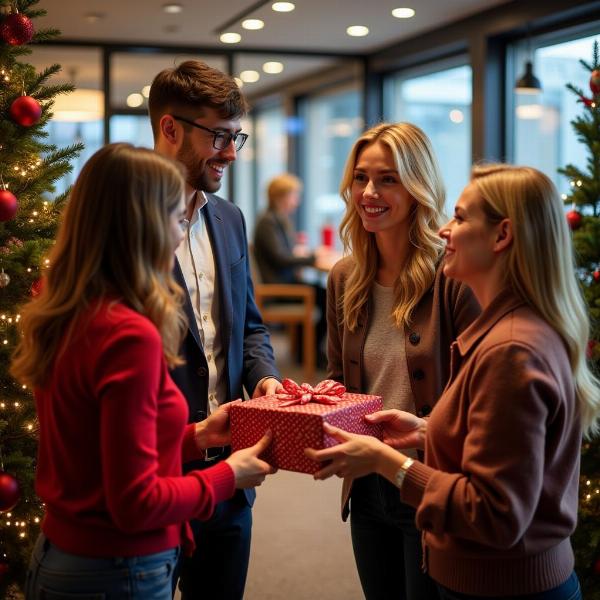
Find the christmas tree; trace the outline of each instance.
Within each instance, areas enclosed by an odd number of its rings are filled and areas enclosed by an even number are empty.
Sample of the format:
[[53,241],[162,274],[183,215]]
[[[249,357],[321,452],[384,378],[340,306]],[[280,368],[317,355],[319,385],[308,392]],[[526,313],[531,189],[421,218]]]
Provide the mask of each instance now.
[[59,94],[72,91],[71,85],[48,85],[49,79],[61,70],[59,65],[53,65],[39,73],[29,64],[20,59],[31,53],[28,43],[41,43],[59,35],[57,30],[34,31],[34,20],[47,12],[33,8],[39,0],[0,0],[0,598],[13,596],[24,580],[32,546],[38,534],[43,508],[34,491],[37,428],[34,402],[30,391],[13,380],[8,373],[11,355],[18,337],[19,307],[39,291],[44,269],[48,267],[47,252],[53,241],[61,208],[67,194],[53,199],[54,183],[71,170],[69,162],[82,150],[78,143],[62,150],[47,142],[45,127],[52,114],[53,99]]
[[[585,168],[581,169],[571,164],[558,170],[569,178],[570,194],[563,196],[571,209],[566,215],[572,231],[580,279],[589,308],[591,321],[591,333],[588,348],[588,356],[596,372],[600,372],[600,273],[600,68],[598,42],[593,42],[593,64],[580,60],[581,65],[590,72],[590,95],[572,84],[566,85],[583,105],[583,113],[571,122],[577,138],[586,148],[588,154]],[[597,439],[584,442],[582,453],[578,526],[572,540],[576,556],[576,569],[580,579],[584,598],[588,600],[600,600],[600,443]]]

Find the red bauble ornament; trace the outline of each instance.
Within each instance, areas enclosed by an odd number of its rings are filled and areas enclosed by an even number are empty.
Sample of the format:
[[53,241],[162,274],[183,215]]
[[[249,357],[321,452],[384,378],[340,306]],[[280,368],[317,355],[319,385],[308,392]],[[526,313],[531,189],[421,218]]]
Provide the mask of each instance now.
[[19,125],[27,127],[34,125],[39,121],[42,113],[42,108],[38,101],[34,97],[24,95],[14,100],[9,109],[11,118]]
[[595,563],[594,566],[594,570],[595,574],[600,575],[600,558],[598,558]]
[[575,210],[572,210],[568,212],[567,211],[566,216],[569,226],[571,230],[576,230],[581,226],[582,222],[582,214]]
[[32,297],[35,297],[39,296],[42,291],[44,285],[44,281],[43,278],[40,278],[33,282],[31,286],[30,291]]
[[1,582],[3,576],[9,571],[9,565],[8,561],[1,559],[0,560],[0,580]]
[[586,351],[586,358],[588,359],[592,359],[593,357],[594,348],[595,348],[597,344],[597,340],[590,339],[587,344]]
[[7,16],[0,25],[0,37],[6,44],[13,45],[22,45],[30,42],[34,34],[34,30],[32,22],[26,15],[19,13],[12,13]]
[[0,189],[0,222],[10,221],[15,215],[18,209],[18,205],[17,198],[9,191]]
[[600,272],[599,270],[595,270],[593,273],[593,278],[595,282],[600,282]]
[[0,512],[4,511],[8,511],[14,508],[18,502],[20,497],[20,489],[16,478],[6,472],[0,471]]
[[590,88],[592,92],[596,95],[600,93],[600,70],[597,69],[592,71],[589,83]]

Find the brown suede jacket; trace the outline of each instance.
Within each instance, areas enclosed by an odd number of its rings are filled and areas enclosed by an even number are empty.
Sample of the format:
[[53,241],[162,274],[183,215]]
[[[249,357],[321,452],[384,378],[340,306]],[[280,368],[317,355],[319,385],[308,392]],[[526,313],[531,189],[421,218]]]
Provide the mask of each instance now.
[[[423,296],[413,312],[410,327],[405,327],[405,341],[407,364],[417,415],[423,417],[428,416],[443,390],[450,373],[450,346],[457,336],[469,326],[480,313],[480,308],[470,288],[445,277],[440,263],[431,287]],[[343,325],[342,302],[347,278],[351,270],[353,258],[349,256],[339,261],[331,271],[328,282],[327,301],[328,348],[328,377],[344,384],[350,393],[365,393],[363,373],[363,349],[369,325],[370,300],[360,318],[356,331],[351,331]],[[342,493],[342,519],[346,519],[348,515],[348,501],[352,480],[345,479]]]
[[507,596],[534,594],[558,586],[568,578],[573,568],[573,555],[569,538],[575,527],[578,502],[579,457],[582,431],[576,402],[572,372],[564,343],[551,326],[509,291],[498,296],[452,346],[450,381],[429,419],[426,443],[425,464],[415,461],[408,471],[401,492],[402,500],[417,508],[417,526],[424,531],[424,555],[431,577],[453,591],[472,595]]

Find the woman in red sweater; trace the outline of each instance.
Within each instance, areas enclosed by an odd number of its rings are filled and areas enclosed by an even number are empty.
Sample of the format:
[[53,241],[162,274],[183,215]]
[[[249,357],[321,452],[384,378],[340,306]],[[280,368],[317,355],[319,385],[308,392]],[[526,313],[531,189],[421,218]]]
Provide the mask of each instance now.
[[272,468],[257,457],[269,442],[267,436],[252,448],[234,454],[214,467],[181,475],[182,461],[201,457],[205,448],[229,444],[228,409],[224,406],[200,424],[188,424],[187,404],[170,377],[168,368],[181,363],[177,353],[184,329],[179,290],[171,278],[174,251],[183,236],[181,228],[184,218],[184,179],[179,165],[150,151],[125,144],[112,144],[98,151],[84,166],[70,194],[41,295],[24,308],[22,320],[23,338],[15,353],[12,369],[14,376],[34,389],[40,427],[36,488],[47,510],[33,555],[26,585],[28,599],[67,597],[171,600],[171,577],[181,545],[186,552],[192,542],[187,519],[209,517],[217,503],[232,496],[235,488],[259,485]]
[[[546,176],[532,168],[492,165],[474,168],[472,179],[457,202],[454,218],[439,230],[446,243],[444,274],[470,286],[484,311],[452,344],[450,380],[427,421],[400,411],[383,411],[368,418],[385,423],[384,443],[366,436],[355,436],[327,426],[325,431],[343,443],[333,448],[306,452],[317,461],[331,460],[315,477],[362,475],[375,470],[396,485],[403,500],[417,509],[416,524],[423,531],[424,563],[445,600],[490,598],[544,600],[576,600],[581,598],[570,540],[577,518],[579,459],[582,431],[591,434],[598,432],[600,387],[585,361],[590,322],[575,274],[572,245],[558,192]],[[425,448],[425,464],[396,450],[419,444]]]

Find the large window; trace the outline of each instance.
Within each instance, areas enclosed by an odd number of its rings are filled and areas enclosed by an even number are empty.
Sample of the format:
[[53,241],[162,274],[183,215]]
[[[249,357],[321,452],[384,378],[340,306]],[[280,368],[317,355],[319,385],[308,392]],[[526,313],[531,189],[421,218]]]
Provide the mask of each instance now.
[[58,96],[55,100],[53,109],[54,117],[47,125],[48,142],[62,148],[81,141],[84,145],[84,149],[77,158],[72,161],[72,172],[67,174],[55,184],[58,194],[66,190],[74,181],[82,166],[92,154],[103,145],[104,94],[101,90],[101,54],[99,50],[74,47],[61,49],[54,47],[34,46],[29,60],[39,72],[53,64],[60,64],[63,69],[50,80],[49,84],[72,83],[77,87],[75,92]]
[[[321,244],[321,231],[324,225],[332,225],[336,230],[344,213],[344,203],[339,194],[339,187],[347,157],[353,144],[362,132],[363,124],[361,109],[360,94],[356,88],[351,88],[305,99],[300,105],[300,124],[302,173],[304,177],[304,201],[301,209],[300,226],[307,234],[309,243],[312,247]],[[340,243],[335,236],[338,247]]]
[[286,122],[283,109],[280,104],[254,111],[253,116],[242,120],[242,130],[249,133],[250,137],[246,144],[238,154],[234,167],[235,179],[235,198],[231,199],[239,206],[244,214],[250,239],[252,239],[254,226],[257,217],[267,206],[266,190],[268,183],[273,177],[287,171],[287,143]]
[[[542,38],[515,45],[509,58],[511,67],[508,71],[509,121],[513,124],[507,130],[510,161],[538,168],[552,179],[563,194],[568,191],[569,183],[564,176],[558,174],[557,169],[570,162],[583,168],[586,159],[585,148],[577,139],[570,123],[583,109],[574,94],[566,89],[566,83],[572,83],[589,96],[589,72],[579,63],[580,59],[591,62],[593,41],[600,38],[600,25],[597,34],[558,42]],[[532,60],[534,73],[541,83],[542,89],[538,94],[522,94],[514,92],[513,87],[517,78],[523,73],[525,60]]]
[[430,138],[440,165],[446,188],[447,196],[446,204],[447,212],[451,212],[460,193],[468,181],[471,163],[471,112],[472,82],[471,67],[465,65],[451,67],[426,73],[408,72],[396,75],[387,79],[384,88],[384,112],[386,120],[394,122],[407,121],[419,126]]

